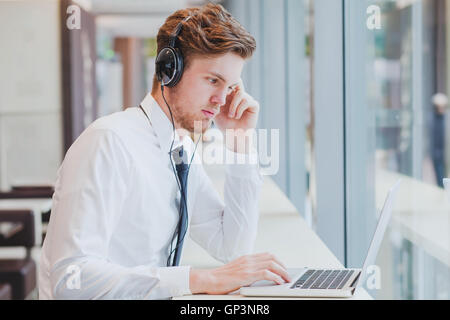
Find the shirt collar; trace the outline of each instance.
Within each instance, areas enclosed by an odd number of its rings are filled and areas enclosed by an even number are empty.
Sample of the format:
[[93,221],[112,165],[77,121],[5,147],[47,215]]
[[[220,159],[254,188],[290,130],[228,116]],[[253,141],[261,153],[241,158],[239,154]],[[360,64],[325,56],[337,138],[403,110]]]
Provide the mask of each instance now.
[[[144,109],[148,116],[158,139],[160,145],[163,152],[169,153],[174,134],[173,129],[172,121],[168,118],[152,95],[149,92],[141,103],[142,108]],[[175,138],[174,143],[172,148],[173,150],[182,145],[185,140],[190,140],[190,137],[187,139],[180,140],[179,134],[175,133]]]

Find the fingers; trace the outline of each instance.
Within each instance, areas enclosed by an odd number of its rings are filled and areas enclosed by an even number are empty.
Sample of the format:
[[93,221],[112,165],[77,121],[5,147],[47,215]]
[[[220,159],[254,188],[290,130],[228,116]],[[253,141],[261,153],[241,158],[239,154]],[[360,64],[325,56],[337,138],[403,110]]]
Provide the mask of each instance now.
[[236,109],[236,111],[235,118],[239,120],[242,116],[242,115],[247,108],[248,110],[249,105],[246,99],[244,99],[246,98],[242,99],[240,103]]
[[285,269],[286,269],[286,267],[275,255],[265,252],[267,253],[264,253],[254,254],[255,259],[256,259],[259,261],[269,260],[273,260],[274,261]]
[[258,266],[258,270],[259,269],[267,270],[275,274],[280,277],[286,282],[290,282],[291,280],[289,275],[286,269],[281,265],[275,261],[273,260],[264,260],[266,261],[261,261]]
[[290,278],[288,272],[287,274],[287,270],[280,265],[274,261],[267,261],[262,263],[261,267],[267,270],[268,270],[282,278],[284,281],[289,282],[290,282]]
[[236,120],[240,120],[245,111],[249,111],[256,114],[259,110],[259,106],[258,102],[254,100],[251,96],[246,93],[242,83],[242,85],[237,86],[234,90],[229,96],[230,102],[226,101],[229,106],[228,111],[228,117],[238,119]]
[[236,115],[236,110],[242,99],[242,92],[238,87],[235,92],[234,96],[230,104],[229,108],[228,115],[230,118],[234,118]]
[[258,279],[257,281],[261,280],[265,280],[272,281],[280,285],[285,283],[281,277],[275,273],[272,272],[266,269],[264,270],[260,270],[258,274]]
[[[258,254],[252,255],[253,260],[255,265],[254,264],[254,269],[257,277],[261,277],[263,275],[262,271],[268,271],[269,273],[264,274],[265,278],[260,279],[256,279],[255,281],[260,280],[270,280],[274,281],[279,284],[283,284],[285,282],[290,282],[291,280],[286,268],[282,262],[277,259],[274,255],[267,253]],[[268,276],[271,279],[267,279]]]

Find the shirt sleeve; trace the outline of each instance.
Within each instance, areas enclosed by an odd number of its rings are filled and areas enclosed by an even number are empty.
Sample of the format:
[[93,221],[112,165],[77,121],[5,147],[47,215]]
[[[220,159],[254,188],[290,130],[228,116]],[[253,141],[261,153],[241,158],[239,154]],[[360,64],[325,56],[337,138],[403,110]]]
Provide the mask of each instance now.
[[110,240],[122,214],[130,180],[130,173],[133,169],[131,158],[119,137],[111,130],[97,129],[83,133],[69,150],[59,171],[53,199],[52,214],[44,247],[48,268],[48,280],[53,299],[164,299],[191,293],[189,289],[189,275],[190,267],[154,267],[146,265],[127,267],[113,263],[107,259]]
[[236,163],[226,165],[226,171],[223,202],[210,179],[201,165],[198,171],[199,184],[196,195],[190,228],[190,235],[192,239],[206,250],[216,259],[226,263],[240,256],[252,253],[257,232],[257,226],[259,217],[258,204],[260,190],[262,183],[262,179],[257,162],[257,155],[256,150],[249,154],[237,154],[225,148],[226,159],[239,159]]

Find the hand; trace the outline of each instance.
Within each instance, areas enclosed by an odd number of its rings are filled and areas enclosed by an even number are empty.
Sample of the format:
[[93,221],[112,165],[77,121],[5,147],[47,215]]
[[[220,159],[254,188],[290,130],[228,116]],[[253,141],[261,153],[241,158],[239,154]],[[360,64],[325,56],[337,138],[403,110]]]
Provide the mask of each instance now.
[[193,294],[197,293],[218,294],[227,294],[236,290],[244,286],[248,286],[257,281],[262,280],[274,281],[277,284],[282,284],[291,281],[284,265],[274,256],[268,253],[261,253],[263,254],[245,255],[221,267],[210,270],[198,270],[191,269],[190,278],[190,289]]
[[239,83],[229,95],[227,96],[225,105],[221,106],[219,114],[216,116],[214,121],[217,127],[225,134],[225,129],[238,129],[247,130],[256,128],[260,106],[258,102],[246,92],[241,78]]
[[219,114],[215,118],[215,124],[223,133],[226,147],[234,152],[241,153],[249,153],[253,143],[247,135],[247,130],[256,128],[260,107],[258,102],[246,92],[241,78],[239,83],[227,97],[226,102],[223,106],[221,106]]

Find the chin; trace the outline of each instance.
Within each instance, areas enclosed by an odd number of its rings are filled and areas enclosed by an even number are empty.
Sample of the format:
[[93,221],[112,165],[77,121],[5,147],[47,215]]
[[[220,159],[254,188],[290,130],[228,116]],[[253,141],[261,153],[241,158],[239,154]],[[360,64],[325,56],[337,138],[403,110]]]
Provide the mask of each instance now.
[[188,130],[191,132],[196,133],[204,133],[210,128],[212,123],[212,119],[206,119],[202,118],[204,119],[199,119],[194,121],[194,127],[190,127]]

